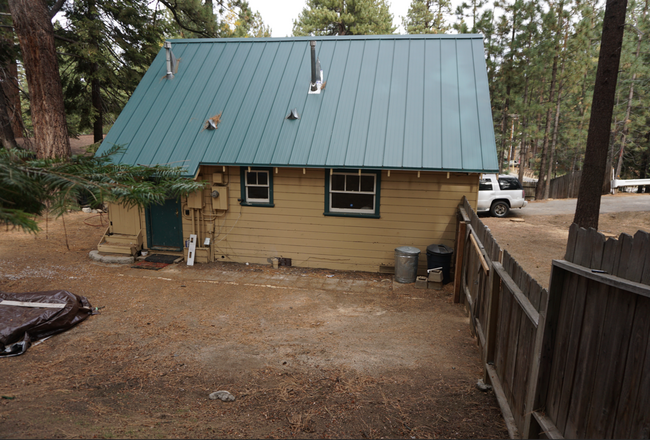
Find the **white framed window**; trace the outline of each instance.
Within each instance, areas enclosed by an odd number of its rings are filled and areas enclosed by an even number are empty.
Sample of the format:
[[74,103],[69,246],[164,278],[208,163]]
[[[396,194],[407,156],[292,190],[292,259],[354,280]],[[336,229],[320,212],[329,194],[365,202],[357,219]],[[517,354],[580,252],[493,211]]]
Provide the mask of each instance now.
[[273,206],[272,174],[270,169],[250,169],[242,167],[241,179],[242,183],[242,204],[250,205]]
[[326,201],[326,214],[335,215],[369,216],[374,217],[379,217],[379,181],[380,173],[373,171],[360,173],[352,171],[333,171],[328,173]]

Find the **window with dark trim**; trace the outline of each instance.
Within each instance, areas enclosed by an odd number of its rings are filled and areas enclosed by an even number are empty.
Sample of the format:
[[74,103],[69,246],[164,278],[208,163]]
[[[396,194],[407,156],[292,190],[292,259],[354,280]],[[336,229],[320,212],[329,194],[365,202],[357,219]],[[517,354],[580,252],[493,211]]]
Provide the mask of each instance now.
[[326,170],[325,207],[325,215],[379,218],[380,183],[381,171],[362,171],[359,175],[359,171],[332,170]]
[[262,168],[253,168],[241,167],[241,205],[247,205],[271,207],[274,206],[273,199],[273,176],[272,169]]

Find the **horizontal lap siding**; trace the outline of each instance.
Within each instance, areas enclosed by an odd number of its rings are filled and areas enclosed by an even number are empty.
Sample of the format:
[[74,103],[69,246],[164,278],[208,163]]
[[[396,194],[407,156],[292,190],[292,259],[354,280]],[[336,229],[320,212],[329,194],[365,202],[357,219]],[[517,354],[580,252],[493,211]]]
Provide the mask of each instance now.
[[[240,196],[240,173],[237,167],[228,167],[226,171],[229,190],[229,209],[225,215],[214,219],[214,234],[209,233],[208,220],[202,229],[204,235],[212,238],[215,260],[266,264],[271,257],[291,258],[294,266],[368,271],[377,272],[381,264],[393,266],[394,262],[394,249],[399,246],[415,246],[421,250],[420,269],[426,266],[426,246],[435,243],[454,247],[456,208],[464,194],[475,206],[477,193],[478,175],[450,175],[449,180],[446,173],[422,173],[418,179],[416,172],[392,172],[389,178],[386,171],[381,174],[380,219],[324,216],[325,171],[321,169],[301,169],[281,168],[273,174],[273,207],[241,206],[238,200]],[[213,172],[222,172],[222,167],[203,167],[201,179],[210,180]],[[184,215],[183,224],[184,236],[188,237],[192,230],[191,220]],[[211,202],[209,192],[204,191],[204,201],[209,208]],[[207,218],[211,216],[211,209],[206,209]]]

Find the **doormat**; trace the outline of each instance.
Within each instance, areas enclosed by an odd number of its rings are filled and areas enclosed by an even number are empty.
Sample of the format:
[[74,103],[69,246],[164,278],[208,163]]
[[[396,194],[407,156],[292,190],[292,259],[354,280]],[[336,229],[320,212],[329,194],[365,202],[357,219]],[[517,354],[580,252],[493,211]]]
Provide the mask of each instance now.
[[146,257],[144,261],[149,262],[156,263],[160,263],[173,264],[176,259],[180,258],[180,256],[176,255],[154,254],[151,255]]
[[158,270],[163,268],[169,265],[170,264],[165,263],[151,262],[144,260],[146,261],[140,261],[131,266],[132,268],[143,269],[154,270]]

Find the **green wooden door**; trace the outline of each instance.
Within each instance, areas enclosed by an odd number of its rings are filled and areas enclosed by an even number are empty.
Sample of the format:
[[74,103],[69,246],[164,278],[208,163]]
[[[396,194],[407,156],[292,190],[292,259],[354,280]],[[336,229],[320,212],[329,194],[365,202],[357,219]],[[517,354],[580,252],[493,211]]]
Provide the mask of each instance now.
[[179,199],[167,199],[163,205],[152,205],[146,210],[147,232],[147,237],[149,248],[157,250],[182,251],[183,247],[182,222],[181,219],[181,207]]

